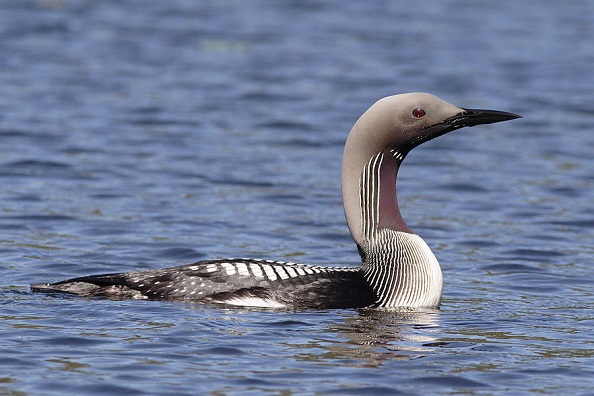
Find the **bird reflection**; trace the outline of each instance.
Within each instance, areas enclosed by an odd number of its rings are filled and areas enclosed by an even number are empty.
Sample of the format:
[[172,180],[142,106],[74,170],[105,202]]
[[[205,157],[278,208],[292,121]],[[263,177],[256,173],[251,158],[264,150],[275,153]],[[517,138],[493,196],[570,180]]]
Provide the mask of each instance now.
[[403,359],[408,360],[422,357],[432,351],[436,339],[433,335],[439,327],[439,317],[440,311],[436,309],[409,311],[369,309],[360,309],[357,314],[346,317],[343,322],[329,328],[331,332],[345,339],[347,342],[336,342],[328,346],[328,349],[341,354],[346,358],[351,358],[359,360],[359,365],[368,366],[381,366],[386,360]]

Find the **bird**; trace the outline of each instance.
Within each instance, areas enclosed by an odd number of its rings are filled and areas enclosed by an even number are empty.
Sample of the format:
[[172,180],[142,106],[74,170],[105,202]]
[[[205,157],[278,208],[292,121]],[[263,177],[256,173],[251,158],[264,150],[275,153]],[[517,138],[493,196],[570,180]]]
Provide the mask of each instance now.
[[342,159],[342,197],[347,226],[360,254],[361,266],[327,266],[248,258],[206,260],[187,265],[140,271],[84,276],[52,283],[31,284],[33,292],[64,293],[86,297],[101,297],[116,300],[129,299],[186,301],[233,306],[290,309],[332,309],[365,308],[414,309],[439,308],[442,296],[443,278],[439,263],[426,242],[408,227],[400,212],[396,195],[396,179],[401,164],[410,151],[421,144],[457,129],[521,118],[518,114],[503,111],[460,108],[431,94],[418,92],[387,96],[377,101],[356,121],[347,138]]

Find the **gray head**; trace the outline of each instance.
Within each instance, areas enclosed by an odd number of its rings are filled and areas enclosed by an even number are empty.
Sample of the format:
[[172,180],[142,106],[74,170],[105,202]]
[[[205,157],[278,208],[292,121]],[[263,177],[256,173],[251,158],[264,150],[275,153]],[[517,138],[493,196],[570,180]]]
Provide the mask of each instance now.
[[[355,242],[360,246],[364,244],[366,237],[362,224],[363,212],[373,210],[379,211],[371,227],[384,227],[407,232],[412,232],[403,221],[398,208],[395,191],[396,174],[401,162],[409,151],[422,143],[459,128],[508,120],[521,117],[515,114],[489,110],[463,109],[428,93],[408,93],[383,98],[370,107],[358,120],[353,127],[346,142],[342,165],[342,180],[343,202],[348,225]],[[375,170],[378,175],[378,182],[369,188],[373,190],[368,194],[376,196],[366,201],[363,197],[361,178],[373,159],[382,154],[381,169]],[[363,207],[372,204],[373,208]]]

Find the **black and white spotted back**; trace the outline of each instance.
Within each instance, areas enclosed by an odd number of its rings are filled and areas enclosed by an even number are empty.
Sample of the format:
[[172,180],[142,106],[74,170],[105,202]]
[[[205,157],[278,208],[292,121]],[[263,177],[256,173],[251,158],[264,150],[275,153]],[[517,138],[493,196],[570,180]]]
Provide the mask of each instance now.
[[278,308],[282,307],[293,308],[305,307],[334,308],[360,306],[369,306],[377,300],[375,294],[364,278],[360,268],[352,267],[331,267],[315,266],[268,260],[248,259],[228,259],[203,261],[193,264],[154,270],[92,276],[76,278],[49,285],[34,285],[39,291],[60,291],[92,297],[97,296],[116,298],[187,300],[236,305]]

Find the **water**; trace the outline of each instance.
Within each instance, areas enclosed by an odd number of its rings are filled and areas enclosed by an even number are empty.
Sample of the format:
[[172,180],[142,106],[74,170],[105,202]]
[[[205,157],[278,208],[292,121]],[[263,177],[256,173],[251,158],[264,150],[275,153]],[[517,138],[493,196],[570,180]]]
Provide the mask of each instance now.
[[[594,394],[593,254],[594,142],[594,7],[589,1],[559,2],[474,1],[378,2],[208,2],[18,0],[2,2],[0,16],[0,251],[1,281],[0,393],[17,395],[118,394],[536,394]],[[357,264],[358,257],[345,225],[340,200],[340,159],[347,132],[361,113],[382,95],[425,90],[463,107],[496,109],[520,113],[524,119],[458,131],[418,148],[407,159],[400,173],[399,191],[404,219],[428,242],[440,260],[445,278],[443,305],[439,311],[407,313],[348,310],[290,312],[223,308],[168,302],[86,300],[29,293],[28,284],[88,274],[156,268],[214,258],[246,256],[322,264]]]

